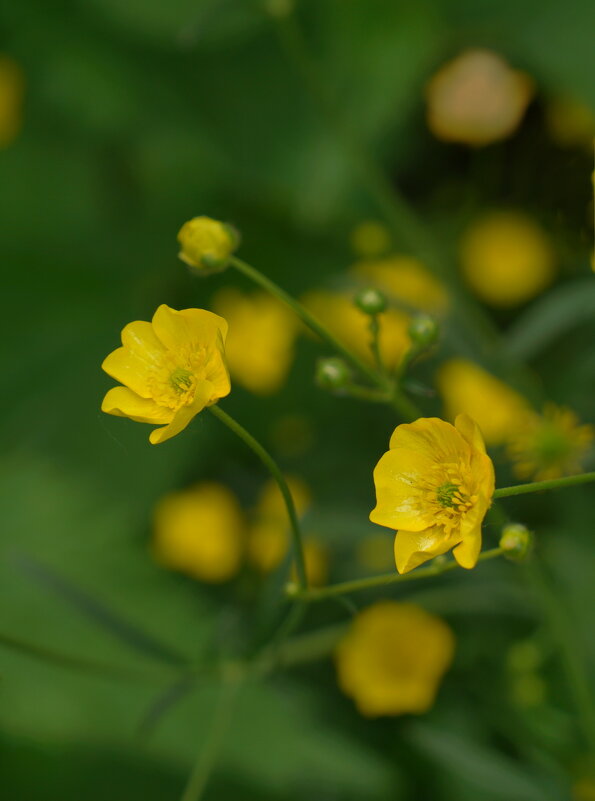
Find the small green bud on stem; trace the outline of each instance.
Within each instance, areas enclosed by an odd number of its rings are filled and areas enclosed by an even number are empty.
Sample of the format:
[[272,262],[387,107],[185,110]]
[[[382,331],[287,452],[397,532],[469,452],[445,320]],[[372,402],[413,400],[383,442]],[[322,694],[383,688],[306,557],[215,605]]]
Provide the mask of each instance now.
[[435,343],[439,334],[439,327],[435,320],[431,317],[425,314],[421,314],[414,317],[411,321],[408,331],[410,337],[412,341],[416,346],[425,348]]
[[499,544],[500,548],[504,551],[504,555],[508,558],[514,561],[523,561],[529,554],[531,550],[533,542],[533,535],[524,525],[515,523],[507,525],[503,528]]
[[371,316],[375,316],[386,311],[388,304],[386,296],[380,290],[370,287],[362,290],[357,293],[354,299],[355,304],[362,312]]
[[316,367],[315,379],[318,386],[327,390],[338,390],[346,387],[351,382],[351,373],[349,368],[343,359],[336,357],[332,357],[318,360]]

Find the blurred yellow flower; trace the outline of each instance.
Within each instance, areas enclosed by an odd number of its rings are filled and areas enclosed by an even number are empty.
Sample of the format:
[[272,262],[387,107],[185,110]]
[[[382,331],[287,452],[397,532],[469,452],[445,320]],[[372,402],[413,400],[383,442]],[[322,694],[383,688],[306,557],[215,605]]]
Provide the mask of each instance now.
[[[327,583],[328,576],[328,568],[329,556],[327,546],[316,537],[310,534],[304,538],[303,545],[307,584],[311,587],[320,587]],[[292,577],[295,582],[297,574],[294,567],[292,571]]]
[[336,648],[335,657],[339,685],[343,692],[352,698],[361,714],[370,717],[385,715],[421,714],[429,710],[434,702],[439,685],[453,658],[455,643],[453,632],[444,621],[413,604],[382,600],[357,615],[348,632]]
[[298,328],[298,324],[294,314],[282,303],[264,292],[245,294],[234,288],[227,288],[218,292],[213,299],[213,310],[228,320],[229,332],[226,342],[226,357],[231,375],[238,383],[254,393],[264,395],[273,393],[279,389],[285,380],[294,356],[294,344]]
[[591,777],[583,777],[574,783],[572,787],[572,797],[574,801],[595,801],[595,779]]
[[595,435],[595,427],[588,424],[580,424],[577,415],[570,409],[552,404],[547,404],[542,415],[531,413],[526,416],[522,426],[518,427],[509,438],[508,453],[513,463],[514,472],[519,478],[541,480],[557,478],[564,475],[570,475],[582,472],[582,461],[592,445]]
[[354,252],[359,256],[366,258],[375,258],[383,255],[389,251],[391,247],[392,238],[389,230],[383,223],[373,220],[365,220],[356,225],[351,233],[351,245]]
[[102,411],[117,416],[128,417],[139,422],[165,425],[152,431],[149,438],[152,445],[162,442],[181,432],[201,410],[230,393],[229,375],[224,360],[224,343],[227,332],[227,322],[211,312],[199,309],[175,310],[162,304],[153,315],[152,322],[136,321],[126,325],[121,334],[122,346],[107,356],[102,365],[103,370],[123,385],[109,390],[102,403]]
[[488,50],[473,49],[465,51],[442,67],[430,80],[426,89],[428,127],[438,139],[475,146],[482,146],[507,138],[517,128],[533,95],[534,85],[530,77],[524,73],[512,69],[502,57]]
[[[262,573],[270,572],[280,565],[287,553],[290,543],[289,523],[286,508],[280,491],[276,483],[271,480],[265,484],[254,511],[253,522],[250,528],[247,547],[248,559]],[[298,518],[303,518],[309,506],[311,498],[309,489],[304,482],[295,477],[287,477],[286,480],[294,501]]]
[[394,566],[394,549],[392,538],[385,533],[378,533],[376,534],[368,535],[357,544],[356,553],[356,559],[359,565],[367,572],[382,572],[387,571]]
[[352,268],[352,273],[357,280],[381,290],[391,299],[411,310],[427,312],[431,314],[443,314],[448,306],[448,294],[444,286],[430,274],[426,267],[417,259],[403,255],[395,255],[386,258],[359,262]]
[[24,76],[19,66],[9,57],[0,54],[0,149],[9,146],[22,128],[22,112],[24,88]]
[[216,483],[203,483],[191,489],[169,494],[160,500],[155,510],[153,548],[156,559],[166,567],[182,572],[202,581],[213,583],[223,582],[233,577],[239,570],[243,553],[244,522],[239,504],[233,493],[224,486]]
[[238,236],[234,229],[229,225],[205,216],[200,216],[187,221],[180,230],[177,237],[181,249],[178,255],[181,260],[191,267],[210,271],[222,269],[226,266],[230,257],[238,245]]
[[394,544],[396,565],[399,573],[408,572],[422,563],[451,549],[459,565],[465,568],[475,567],[481,547],[481,525],[494,493],[494,471],[492,461],[487,455],[479,428],[469,416],[463,414],[456,417],[455,426],[437,418],[421,418],[410,424],[398,425],[390,439],[390,450],[383,455],[374,470],[377,504],[370,516],[371,522],[397,530]]
[[467,413],[478,425],[487,445],[499,445],[505,442],[511,432],[521,424],[530,408],[528,402],[517,392],[472,362],[462,359],[452,359],[441,366],[437,374],[437,386],[444,402],[446,418],[453,421],[459,413]]
[[551,242],[541,227],[529,217],[515,212],[494,212],[481,218],[471,225],[463,235],[460,248],[461,263],[464,276],[471,287],[482,300],[495,307],[511,307],[529,300],[547,287],[555,276],[555,256]]
[[[308,292],[302,299],[302,303],[331,330],[333,334],[365,361],[373,364],[374,360],[370,346],[369,317],[358,309],[349,295],[320,290]],[[395,309],[390,309],[379,315],[380,325],[380,351],[385,365],[390,369],[394,369],[400,362],[410,344],[408,332],[409,318],[405,313]]]
[[591,149],[595,135],[595,111],[585,104],[570,97],[558,97],[551,100],[546,109],[546,119],[551,136],[561,147],[585,147]]

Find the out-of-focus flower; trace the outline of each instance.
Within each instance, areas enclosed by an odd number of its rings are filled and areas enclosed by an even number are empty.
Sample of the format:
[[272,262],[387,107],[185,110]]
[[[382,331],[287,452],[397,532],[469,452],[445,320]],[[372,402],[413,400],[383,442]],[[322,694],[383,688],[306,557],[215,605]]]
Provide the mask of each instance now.
[[368,535],[357,544],[356,553],[356,559],[359,565],[367,572],[382,572],[387,571],[394,566],[394,547],[391,538],[384,533]]
[[558,97],[551,100],[546,109],[546,119],[550,133],[555,142],[563,147],[585,147],[591,149],[595,135],[595,112],[585,104],[570,97]]
[[391,247],[391,235],[389,230],[383,223],[372,220],[366,220],[358,224],[353,230],[351,234],[351,244],[354,252],[359,256],[366,258],[374,258],[383,255],[389,251]]
[[553,279],[555,271],[555,254],[549,238],[540,226],[530,218],[516,212],[495,212],[482,217],[469,227],[462,238],[460,250],[462,270],[467,281],[476,294],[487,303],[496,307],[511,307],[529,300],[547,287]]
[[[304,560],[305,564],[307,584],[311,587],[320,587],[326,584],[328,576],[328,566],[329,558],[327,546],[316,537],[311,534],[305,537],[303,541]],[[292,572],[293,581],[297,580],[295,569]]]
[[519,124],[533,95],[534,85],[530,77],[522,72],[512,69],[502,57],[488,50],[472,49],[464,52],[443,66],[430,80],[426,90],[428,127],[438,139],[475,146],[482,146],[504,139],[513,133]]
[[444,363],[440,368],[437,375],[437,385],[444,402],[446,418],[453,420],[461,413],[467,414],[478,424],[487,445],[499,445],[504,443],[511,433],[521,424],[530,408],[526,400],[517,392],[472,362],[461,359],[453,359]]
[[250,391],[262,395],[273,394],[283,385],[294,356],[294,344],[298,329],[298,324],[294,314],[282,303],[264,292],[245,294],[234,288],[227,288],[218,292],[213,299],[213,309],[229,323],[229,331],[226,343],[226,358],[233,379]]
[[388,258],[358,262],[352,269],[352,274],[358,282],[378,287],[393,301],[415,311],[419,310],[438,315],[443,314],[447,308],[449,303],[448,294],[444,286],[430,274],[426,267],[417,259],[403,255],[395,255]]
[[219,583],[231,579],[239,570],[243,553],[244,533],[244,523],[239,503],[231,491],[224,486],[216,483],[203,483],[193,488],[169,494],[162,498],[155,509],[153,549],[156,559],[165,566],[209,583]]
[[[319,290],[308,293],[302,299],[303,304],[330,329],[333,334],[365,361],[373,365],[374,361],[370,346],[369,317],[358,309],[348,295]],[[405,313],[395,309],[389,309],[379,317],[380,325],[380,351],[385,365],[391,369],[396,367],[409,347],[410,341],[407,333],[409,318]]]
[[230,257],[239,244],[239,236],[233,227],[229,225],[205,216],[198,216],[184,223],[177,236],[180,247],[179,258],[190,267],[211,272],[223,269],[227,266]]
[[481,525],[494,493],[494,470],[492,462],[485,452],[485,446],[477,424],[468,415],[458,415],[454,426],[437,418],[421,418],[410,424],[398,425],[390,439],[390,450],[383,455],[374,470],[377,504],[370,516],[371,521],[397,531],[395,541],[395,558],[398,571],[404,573],[453,548],[456,561],[464,568],[474,568],[481,548]]
[[[287,553],[290,543],[290,533],[287,512],[281,493],[276,483],[271,480],[264,486],[254,511],[253,522],[249,531],[247,548],[248,558],[252,565],[262,573],[270,572],[280,565]],[[295,477],[287,477],[287,483],[293,498],[298,518],[303,517],[310,505],[310,491],[304,482]]]
[[343,692],[352,698],[361,714],[370,717],[384,715],[421,714],[429,710],[434,702],[439,685],[453,658],[455,643],[452,631],[444,621],[412,604],[382,600],[357,615],[348,632],[336,648],[335,657],[339,685]]
[[509,439],[507,451],[512,461],[515,474],[520,478],[526,479],[545,480],[582,472],[582,462],[593,442],[595,435],[595,427],[588,424],[580,424],[577,415],[570,409],[552,404],[547,404],[542,415],[531,413],[526,416],[522,425],[514,431]]
[[583,777],[574,783],[572,787],[572,798],[576,801],[595,801],[595,778],[591,777]]
[[165,425],[152,431],[149,438],[152,445],[162,442],[181,432],[202,409],[215,403],[230,392],[229,374],[224,360],[224,345],[227,328],[226,321],[211,312],[199,309],[175,310],[162,304],[153,315],[152,322],[136,321],[126,325],[121,334],[122,346],[107,356],[102,365],[103,370],[123,385],[109,390],[102,403],[102,411],[117,416],[128,417],[139,422]]
[[4,148],[11,144],[20,131],[22,124],[22,112],[24,89],[24,77],[19,65],[7,56],[0,55],[0,148]]

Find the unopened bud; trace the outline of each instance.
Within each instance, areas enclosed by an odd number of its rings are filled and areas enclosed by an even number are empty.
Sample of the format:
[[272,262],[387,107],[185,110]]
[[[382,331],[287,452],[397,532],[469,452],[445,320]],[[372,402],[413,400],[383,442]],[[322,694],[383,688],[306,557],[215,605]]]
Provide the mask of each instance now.
[[317,362],[315,378],[317,383],[321,388],[329,390],[335,390],[343,388],[351,379],[351,373],[348,366],[341,358],[335,357],[322,359]]
[[354,299],[355,304],[363,313],[374,316],[385,311],[388,305],[386,295],[379,290],[370,286],[358,292]]
[[527,557],[532,547],[533,537],[532,533],[522,524],[515,523],[507,525],[503,528],[499,544],[504,553],[507,558],[517,561],[522,561]]
[[438,339],[439,329],[437,322],[431,317],[425,314],[421,314],[416,316],[411,320],[408,331],[410,337],[413,343],[422,347],[429,347]]
[[200,272],[209,273],[221,271],[227,267],[231,256],[239,244],[239,234],[233,226],[207,217],[203,216],[193,218],[185,223],[179,231],[177,238],[180,245],[179,258],[192,268]]

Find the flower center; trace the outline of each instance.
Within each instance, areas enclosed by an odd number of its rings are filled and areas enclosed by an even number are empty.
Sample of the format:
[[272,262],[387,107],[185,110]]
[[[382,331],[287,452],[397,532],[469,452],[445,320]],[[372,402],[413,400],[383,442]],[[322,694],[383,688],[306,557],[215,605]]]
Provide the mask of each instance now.
[[186,392],[192,388],[194,381],[194,377],[191,371],[185,369],[178,366],[169,376],[169,381],[174,390],[179,394]]
[[439,487],[438,488],[436,494],[439,504],[443,507],[448,507],[453,508],[456,506],[455,495],[458,489],[457,485],[450,482],[447,482]]

